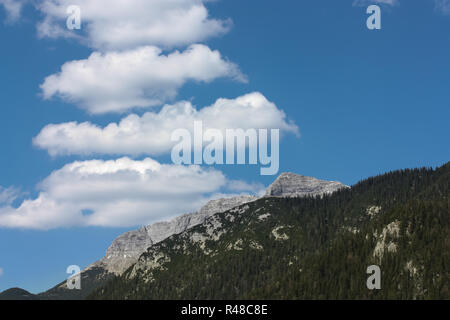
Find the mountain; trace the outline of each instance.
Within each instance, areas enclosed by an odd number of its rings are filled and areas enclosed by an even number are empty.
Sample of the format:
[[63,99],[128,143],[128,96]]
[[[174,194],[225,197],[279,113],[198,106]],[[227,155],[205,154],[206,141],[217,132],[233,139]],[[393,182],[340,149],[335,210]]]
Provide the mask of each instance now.
[[20,288],[11,288],[0,293],[0,300],[38,300],[38,298],[36,295],[32,294],[27,291]]
[[[139,229],[124,233],[114,240],[111,246],[107,249],[105,257],[94,263],[81,272],[82,290],[68,290],[65,280],[48,291],[39,294],[39,299],[83,299],[95,289],[101,286],[110,280],[120,275],[137,261],[140,256],[150,247],[168,238],[173,235],[181,233],[205,222],[210,217],[215,214],[229,210],[240,205],[256,201],[257,197],[246,195],[210,201],[197,212],[180,216],[168,222],[159,222]],[[338,182],[332,182],[290,173],[282,173],[267,190],[266,196],[291,197],[317,196],[331,193],[340,189],[348,187]]]
[[[204,222],[149,247],[132,266],[119,276],[115,277],[89,295],[88,299],[450,299],[450,163],[440,168],[395,171],[363,181],[350,188],[341,188],[330,195],[325,188],[319,188],[321,196],[296,197],[295,182],[290,174],[283,175],[269,188],[267,197],[209,216]],[[368,277],[367,268],[374,264],[381,268],[381,290],[369,290],[366,285]]]
[[320,180],[312,177],[308,177],[292,173],[282,173],[275,181],[272,185],[270,185],[266,192],[266,197],[299,197],[324,195],[331,194],[340,189],[348,187],[339,182]]
[[121,274],[129,267],[136,262],[140,255],[149,247],[169,237],[174,234],[178,234],[192,227],[202,223],[213,214],[227,210],[239,205],[256,200],[256,198],[251,196],[239,196],[233,198],[213,200],[209,202],[197,212],[180,216],[168,222],[159,222],[149,226],[145,226],[137,230],[128,232],[118,237],[107,250],[105,257],[93,265],[101,267],[114,274]]
[[224,211],[241,204],[256,200],[254,196],[239,196],[231,198],[214,200],[210,201],[197,212],[180,216],[170,221],[157,223],[124,233],[114,240],[111,246],[107,249],[105,257],[94,263],[81,272],[81,290],[69,290],[65,280],[53,288],[38,295],[42,299],[58,300],[61,299],[83,299],[94,289],[100,286],[110,279],[122,273],[129,267],[136,262],[140,255],[149,247],[165,239],[174,234],[180,233],[196,225],[203,223],[207,217],[219,212]]

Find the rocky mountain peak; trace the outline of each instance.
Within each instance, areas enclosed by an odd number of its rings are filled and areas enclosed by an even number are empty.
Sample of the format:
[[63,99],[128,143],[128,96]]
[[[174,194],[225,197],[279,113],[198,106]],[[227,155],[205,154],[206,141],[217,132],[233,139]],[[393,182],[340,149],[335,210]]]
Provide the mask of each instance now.
[[112,273],[120,274],[133,264],[146,249],[159,242],[175,234],[179,234],[190,228],[203,223],[206,219],[214,214],[228,210],[240,205],[256,200],[257,197],[246,195],[229,198],[211,200],[197,212],[182,215],[170,221],[158,222],[123,234],[116,238],[112,244],[107,250],[105,257],[98,262],[94,263],[90,268],[97,267],[101,267]]
[[[170,221],[157,222],[123,234],[116,238],[107,250],[105,257],[91,265],[82,272],[83,281],[91,282],[93,286],[98,286],[113,274],[120,275],[131,266],[136,263],[141,255],[149,248],[173,235],[181,233],[197,225],[203,224],[210,217],[214,215],[260,199],[254,196],[245,195],[211,200],[196,212],[182,215]],[[281,174],[267,190],[265,197],[296,197],[328,194],[347,186],[337,182],[325,181],[288,172]],[[66,297],[71,294],[73,290],[67,290],[65,282],[45,293],[55,296]],[[84,298],[83,293],[80,293],[79,298]]]
[[320,180],[314,177],[310,177],[288,172],[287,173],[283,173],[276,179],[274,183],[270,185],[266,192],[266,197],[294,197],[313,196],[329,194],[343,188],[347,188],[347,186],[339,182]]
[[[197,225],[204,223],[207,218],[217,213],[229,210],[240,205],[257,200],[259,198],[249,195],[236,196],[236,197],[211,200],[198,211],[193,213],[182,215],[170,221],[159,222],[123,234],[116,238],[112,244],[108,249],[105,257],[90,267],[101,267],[112,273],[120,274],[133,264],[146,249],[163,240],[175,234],[181,233]],[[299,197],[311,195],[318,195],[329,194],[347,186],[338,182],[326,181],[300,175],[288,172],[281,174],[267,190],[266,197]]]

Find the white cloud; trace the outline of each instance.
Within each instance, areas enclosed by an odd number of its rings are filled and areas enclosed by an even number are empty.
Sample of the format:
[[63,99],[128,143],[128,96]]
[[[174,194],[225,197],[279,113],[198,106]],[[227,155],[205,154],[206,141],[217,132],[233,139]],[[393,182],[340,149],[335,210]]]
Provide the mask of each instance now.
[[435,6],[436,10],[437,10],[445,14],[450,14],[450,0],[435,0]]
[[102,50],[129,49],[137,46],[152,45],[163,47],[169,47],[180,46],[203,41],[211,37],[225,34],[230,28],[232,23],[229,19],[223,20],[209,18],[208,11],[204,4],[207,0],[76,0],[45,0],[36,6],[44,14],[44,19],[38,25],[39,36],[52,38],[65,37],[71,37],[75,34],[65,28],[66,12],[69,5],[76,5],[80,7],[82,20],[83,42],[91,47]]
[[0,0],[0,5],[2,5],[6,11],[8,16],[8,21],[11,22],[18,20],[20,17],[23,6],[25,1],[23,0]]
[[227,179],[220,171],[193,166],[178,166],[161,164],[148,158],[138,162],[127,158],[107,161],[97,160],[73,162],[54,172],[38,185],[40,192],[36,199],[27,199],[17,208],[6,206],[0,207],[0,227],[48,230],[55,228],[76,226],[127,227],[147,224],[171,218],[180,214],[195,211],[215,194],[225,191],[228,183]]
[[223,132],[227,129],[246,129],[255,128],[280,129],[281,132],[298,134],[298,127],[294,124],[287,121],[285,113],[274,104],[266,99],[261,93],[256,92],[233,99],[219,99],[212,105],[198,110],[189,102],[180,102],[174,105],[165,105],[159,113],[148,112],[141,116],[133,114],[126,117],[118,123],[111,123],[103,128],[89,122],[79,123],[74,122],[46,125],[34,140],[34,144],[40,148],[45,149],[53,156],[61,155],[124,154],[135,156],[145,154],[154,156],[169,153],[174,144],[171,140],[172,131],[183,127],[193,132],[194,121],[203,121],[204,130],[211,128],[219,129]]
[[378,4],[394,6],[399,4],[399,0],[354,0],[353,5],[354,6],[364,6],[374,4]]
[[241,193],[242,192],[250,192],[255,195],[259,196],[263,196],[264,195],[266,191],[266,187],[261,183],[249,183],[245,181],[241,180],[232,180],[227,182],[227,189],[233,192]]
[[0,205],[5,204],[9,205],[21,195],[21,193],[19,189],[12,187],[8,188],[4,188],[0,186]]
[[0,268],[0,277],[3,276],[4,272],[2,268]]
[[141,108],[159,105],[176,97],[178,89],[188,81],[194,81],[207,83],[221,77],[229,77],[239,81],[247,81],[236,65],[224,59],[218,51],[213,51],[205,45],[196,44],[191,46],[183,52],[176,51],[164,56],[159,48],[147,46],[124,52],[112,52],[104,54],[95,51],[88,59],[68,62],[63,65],[60,73],[47,77],[41,87],[45,99],[58,96],[67,101],[75,103],[92,114],[98,114],[110,112],[123,112],[133,108]]

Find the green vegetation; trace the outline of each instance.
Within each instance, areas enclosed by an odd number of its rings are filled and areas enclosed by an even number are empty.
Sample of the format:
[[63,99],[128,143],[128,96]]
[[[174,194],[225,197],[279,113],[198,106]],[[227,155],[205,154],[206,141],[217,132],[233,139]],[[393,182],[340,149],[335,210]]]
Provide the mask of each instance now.
[[[268,198],[214,216],[204,224],[172,237],[148,249],[138,262],[119,277],[113,279],[90,295],[90,299],[450,299],[450,271],[450,162],[440,168],[396,171],[362,181],[351,188],[326,197],[294,199]],[[371,291],[366,288],[367,267],[375,264],[381,267],[382,289]]]
[[38,300],[38,297],[23,289],[19,288],[11,288],[0,293],[0,300]]
[[87,295],[113,277],[113,275],[108,273],[102,268],[95,267],[84,271],[81,275],[81,284],[82,282],[81,290],[73,290],[67,289],[66,284],[67,280],[65,280],[49,290],[39,294],[40,295],[35,296],[41,300],[80,300],[84,299]]

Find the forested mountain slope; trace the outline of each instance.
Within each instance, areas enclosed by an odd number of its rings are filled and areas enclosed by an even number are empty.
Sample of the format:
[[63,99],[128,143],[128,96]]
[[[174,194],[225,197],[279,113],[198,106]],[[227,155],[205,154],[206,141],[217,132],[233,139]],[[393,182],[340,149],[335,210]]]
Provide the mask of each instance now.
[[[89,296],[92,299],[330,299],[416,299],[429,298],[450,299],[450,216],[449,205],[450,163],[440,168],[396,171],[362,181],[350,189],[342,189],[331,195],[302,198],[264,198],[212,216],[204,223],[152,246],[121,276],[115,278]],[[368,290],[366,268],[371,265],[378,265],[381,269],[381,290]]]

